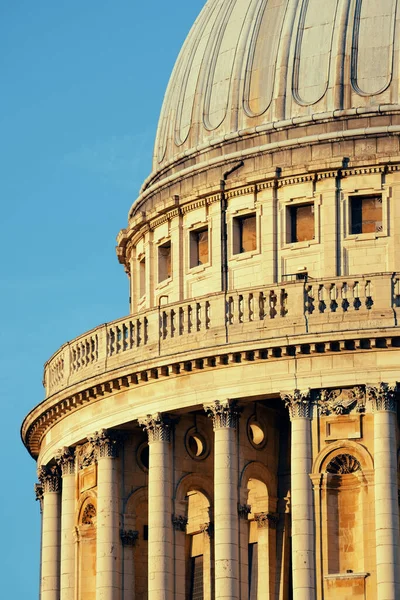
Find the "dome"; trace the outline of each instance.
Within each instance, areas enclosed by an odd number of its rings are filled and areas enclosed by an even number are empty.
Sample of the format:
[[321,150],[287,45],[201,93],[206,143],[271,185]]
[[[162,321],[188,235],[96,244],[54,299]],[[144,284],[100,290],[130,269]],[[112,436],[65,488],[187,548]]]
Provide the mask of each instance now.
[[143,190],[156,181],[168,176],[171,165],[184,164],[188,157],[198,157],[205,148],[217,146],[244,136],[322,120],[369,112],[381,113],[398,108],[397,0],[356,0],[349,2],[334,0],[208,0],[191,30],[178,58],[169,83],[160,117],[154,152],[153,173],[143,186]]

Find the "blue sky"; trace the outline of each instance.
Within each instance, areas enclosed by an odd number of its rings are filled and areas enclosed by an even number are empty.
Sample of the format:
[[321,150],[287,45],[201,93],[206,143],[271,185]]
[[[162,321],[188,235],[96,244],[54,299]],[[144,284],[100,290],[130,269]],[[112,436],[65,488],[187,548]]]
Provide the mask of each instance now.
[[162,99],[177,53],[204,0],[186,0],[142,2],[135,0],[73,0],[57,2],[46,0],[0,0],[0,72],[2,87],[0,98],[0,252],[1,257],[0,304],[2,319],[0,353],[0,373],[2,420],[2,490],[0,496],[2,597],[18,600],[37,600],[38,594],[40,519],[33,492],[36,475],[35,464],[22,445],[19,435],[20,424],[26,413],[43,398],[42,364],[61,344],[96,325],[125,315],[128,311],[128,290],[127,279],[115,256],[115,236],[126,225],[128,211],[143,180],[150,172],[153,141]]

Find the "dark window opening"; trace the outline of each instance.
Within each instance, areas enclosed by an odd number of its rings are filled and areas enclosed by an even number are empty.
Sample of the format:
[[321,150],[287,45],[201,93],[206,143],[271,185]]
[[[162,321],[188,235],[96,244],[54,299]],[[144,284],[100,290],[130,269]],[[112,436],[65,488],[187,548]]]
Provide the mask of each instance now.
[[171,277],[171,243],[169,242],[158,247],[158,281],[159,283]]
[[144,525],[143,528],[143,539],[144,541],[148,541],[148,525]]
[[258,547],[257,543],[252,543],[248,545],[248,575],[249,595],[248,593],[249,600],[257,600],[258,592]]
[[203,589],[203,556],[202,555],[191,558],[191,583],[190,600],[203,600],[204,596]]
[[350,233],[352,234],[371,233],[382,232],[382,199],[381,195],[370,195],[368,196],[356,196],[350,197]]
[[233,254],[238,254],[256,250],[257,248],[256,225],[256,215],[248,215],[246,216],[233,218]]
[[205,264],[209,262],[209,241],[208,228],[204,228],[190,232],[190,268]]
[[145,293],[146,279],[146,262],[144,257],[139,263],[139,268],[140,272],[139,275],[140,291],[139,293],[141,298]]
[[315,236],[314,203],[298,205],[289,207],[290,231],[289,242],[293,243],[312,240],[316,237]]

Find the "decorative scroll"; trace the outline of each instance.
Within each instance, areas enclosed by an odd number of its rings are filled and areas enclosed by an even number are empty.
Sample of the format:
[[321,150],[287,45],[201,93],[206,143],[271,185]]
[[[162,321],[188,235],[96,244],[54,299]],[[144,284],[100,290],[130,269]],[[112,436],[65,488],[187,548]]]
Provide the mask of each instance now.
[[326,469],[328,473],[340,475],[345,474],[349,474],[354,473],[361,470],[361,466],[358,460],[354,457],[348,454],[341,454],[334,457],[328,465]]
[[94,449],[95,449],[97,458],[106,458],[104,457],[115,458],[118,453],[117,438],[109,430],[103,429],[98,432],[96,431],[92,436],[88,436],[88,439]]
[[294,389],[293,393],[281,392],[281,397],[289,411],[289,415],[291,420],[295,418],[311,418],[312,414],[312,407],[310,395],[310,390],[302,391],[298,389]]
[[121,530],[120,535],[123,547],[124,546],[135,546],[137,540],[138,540],[139,536],[139,532],[136,530]]
[[59,492],[61,489],[61,477],[59,468],[56,464],[52,466],[40,466],[38,473],[38,478],[42,487],[43,493],[55,492]]
[[96,516],[96,509],[94,505],[90,503],[88,504],[87,504],[83,512],[81,523],[83,525],[94,525],[94,521],[93,520]]
[[225,428],[237,428],[240,412],[239,408],[237,406],[235,401],[228,400],[221,402],[217,400],[213,404],[204,405],[204,409],[208,417],[213,418],[213,426],[214,430]]
[[183,516],[177,515],[172,515],[172,523],[175,530],[180,531],[186,531],[186,526],[188,522],[188,518]]
[[140,426],[147,431],[148,439],[149,443],[160,441],[170,442],[171,436],[171,425],[168,418],[160,413],[156,413],[153,415],[148,415],[145,417],[138,419]]
[[338,415],[343,415],[348,414],[354,410],[359,413],[365,412],[365,392],[361,386],[357,386],[351,389],[339,389],[331,390],[321,389],[317,400],[317,404],[321,415],[328,415],[332,413]]
[[270,528],[268,527],[275,529],[279,520],[279,516],[271,513],[262,512],[260,513],[255,514],[255,520],[257,523],[258,528]]
[[243,504],[238,504],[238,512],[239,518],[247,520],[248,518],[248,516],[251,512],[251,506],[246,504],[242,505]]
[[70,475],[74,474],[75,468],[75,452],[73,448],[65,447],[60,450],[55,458],[58,465],[60,467],[62,476]]
[[387,383],[381,382],[376,386],[366,386],[367,394],[368,398],[372,401],[374,411],[387,411],[396,412],[397,402],[397,384],[391,385]]

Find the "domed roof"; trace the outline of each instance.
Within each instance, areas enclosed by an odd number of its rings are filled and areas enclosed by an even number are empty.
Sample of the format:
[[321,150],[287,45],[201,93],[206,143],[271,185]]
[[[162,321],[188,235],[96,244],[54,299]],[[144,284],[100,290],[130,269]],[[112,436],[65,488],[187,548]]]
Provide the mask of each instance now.
[[315,122],[323,118],[394,109],[398,101],[398,33],[396,25],[398,0],[355,0],[351,2],[336,0],[208,0],[190,32],[178,58],[169,83],[160,117],[154,153],[153,174],[145,184],[144,188],[157,178],[162,178],[172,164],[205,148],[253,132],[264,131],[295,123]]

